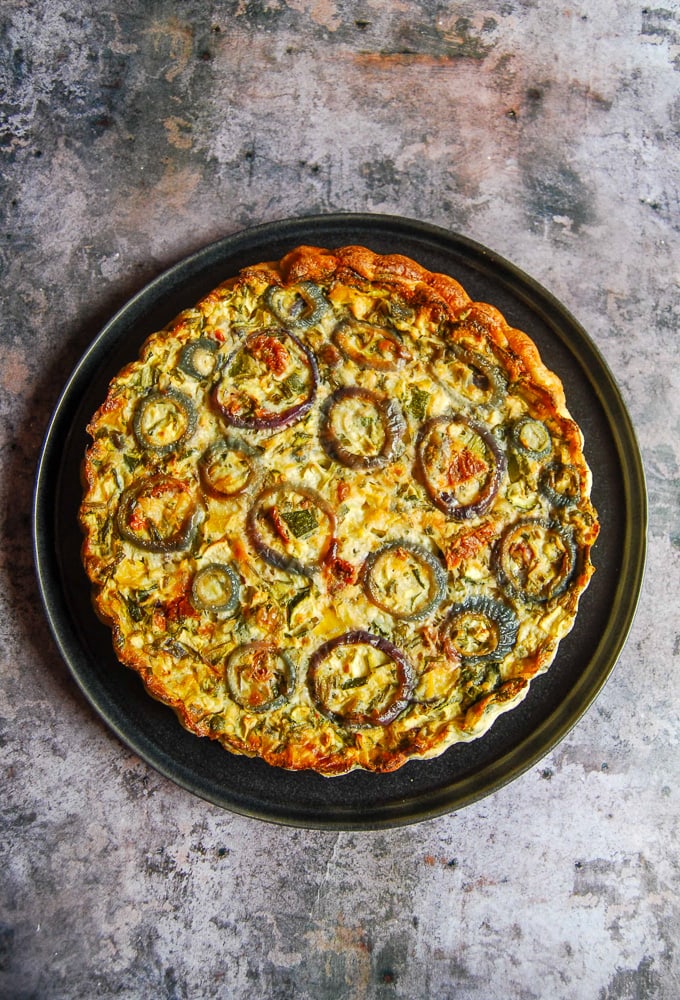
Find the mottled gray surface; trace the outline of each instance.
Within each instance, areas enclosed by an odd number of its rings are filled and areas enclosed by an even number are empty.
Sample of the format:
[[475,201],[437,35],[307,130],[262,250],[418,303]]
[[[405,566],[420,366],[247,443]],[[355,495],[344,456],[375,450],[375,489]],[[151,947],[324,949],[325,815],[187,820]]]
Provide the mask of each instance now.
[[[261,0],[72,2],[3,0],[2,20],[2,362],[0,373],[3,532],[0,599],[2,805],[0,917],[0,995],[13,998],[390,998],[672,1000],[680,996],[678,872],[680,584],[679,220],[680,26],[677,3],[643,7],[628,0],[559,5],[520,0],[491,0],[484,6],[423,0]],[[651,504],[648,570],[638,615],[618,667],[596,703],[555,751],[513,784],[457,814],[381,833],[325,833],[275,827],[220,811],[167,782],[121,746],[79,695],[58,655],[41,613],[30,558],[29,511],[36,456],[51,411],[72,365],[108,316],[160,270],[220,235],[279,217],[342,210],[403,214],[462,232],[510,258],[554,292],[588,329],[620,384],[640,438]]]

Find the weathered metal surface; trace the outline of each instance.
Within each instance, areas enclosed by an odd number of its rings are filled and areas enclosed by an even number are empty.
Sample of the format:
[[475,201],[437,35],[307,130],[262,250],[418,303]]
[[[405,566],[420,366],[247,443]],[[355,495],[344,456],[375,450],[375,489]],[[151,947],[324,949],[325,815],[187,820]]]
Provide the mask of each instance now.
[[[0,994],[10,997],[79,997],[446,998],[675,998],[680,995],[678,873],[680,495],[679,266],[680,26],[676,4],[643,8],[626,0],[564,6],[495,0],[483,6],[410,0],[287,0],[89,4],[8,0],[2,5],[2,287],[0,391],[3,473],[0,755],[3,770]],[[508,257],[553,291],[589,330],[622,387],[645,457],[651,507],[649,563],[640,611],[618,667],[602,695],[566,740],[536,768],[493,796],[453,816],[381,834],[320,833],[274,827],[226,814],[172,786],[121,747],[82,701],[48,636],[33,580],[28,519],[35,461],[48,417],[72,365],[110,313],[166,266],[220,235],[279,217],[334,211],[375,211],[404,215],[460,231]]]

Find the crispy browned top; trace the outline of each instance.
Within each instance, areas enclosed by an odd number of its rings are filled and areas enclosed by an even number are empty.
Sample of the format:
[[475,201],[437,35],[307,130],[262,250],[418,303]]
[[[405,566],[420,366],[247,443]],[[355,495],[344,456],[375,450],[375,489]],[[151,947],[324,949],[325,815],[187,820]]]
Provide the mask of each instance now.
[[489,304],[473,302],[458,282],[399,254],[381,255],[359,245],[328,250],[301,245],[279,260],[246,267],[145,342],[138,358],[120,372],[88,427],[93,440],[83,463],[83,558],[99,615],[111,626],[117,657],[140,674],[150,694],[173,707],[185,727],[240,754],[257,755],[277,766],[339,775],[357,766],[384,772],[484,734],[497,716],[522,700],[534,675],[548,668],[577,614],[578,602],[592,574],[590,551],[598,532],[581,432],[569,413],[561,380],[544,365],[532,340]]

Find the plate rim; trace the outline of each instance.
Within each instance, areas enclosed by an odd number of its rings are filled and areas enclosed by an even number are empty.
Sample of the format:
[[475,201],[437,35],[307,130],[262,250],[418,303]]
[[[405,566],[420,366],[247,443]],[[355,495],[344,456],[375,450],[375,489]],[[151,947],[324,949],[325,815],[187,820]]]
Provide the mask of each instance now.
[[[640,598],[647,558],[648,505],[643,463],[633,424],[624,400],[608,364],[586,330],[561,301],[533,277],[495,251],[465,235],[415,219],[394,215],[343,212],[283,218],[243,229],[210,242],[168,266],[136,292],[111,316],[81,355],[62,388],[47,425],[37,462],[31,510],[33,559],[42,605],[56,646],[78,688],[97,715],[127,748],[164,777],[200,798],[233,813],[279,825],[328,830],[372,830],[416,823],[457,811],[493,793],[525,773],[562,741],[588,710],[613,672],[632,628]],[[407,234],[432,240],[441,247],[453,244],[473,256],[477,271],[483,268],[535,309],[537,299],[546,307],[543,319],[579,362],[606,415],[620,467],[629,514],[619,582],[607,626],[587,666],[559,705],[527,736],[483,768],[486,780],[476,788],[471,776],[454,781],[452,786],[469,785],[452,799],[451,783],[427,794],[428,804],[421,804],[417,795],[372,807],[371,816],[341,815],[342,809],[334,805],[334,817],[288,814],[272,807],[265,809],[234,801],[234,795],[215,796],[198,787],[179,761],[166,762],[118,723],[106,706],[101,704],[71,660],[69,639],[59,621],[58,588],[54,579],[55,557],[47,550],[45,530],[50,494],[56,495],[59,468],[54,451],[60,430],[72,431],[73,390],[95,364],[99,350],[125,318],[171,286],[179,274],[200,270],[210,258],[224,256],[240,244],[264,239],[278,240],[300,229],[363,227],[371,225]],[[578,335],[580,351],[555,326],[556,315]],[[604,382],[589,377],[587,361],[595,361]],[[614,409],[618,421],[610,420]]]

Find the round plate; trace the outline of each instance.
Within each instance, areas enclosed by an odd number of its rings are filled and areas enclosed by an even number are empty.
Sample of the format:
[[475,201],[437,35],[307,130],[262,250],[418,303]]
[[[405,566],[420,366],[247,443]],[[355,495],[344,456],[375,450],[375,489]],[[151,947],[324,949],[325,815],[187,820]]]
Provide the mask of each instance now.
[[[616,662],[633,619],[642,580],[646,543],[646,494],[640,457],[631,422],[610,371],[586,333],[558,301],[528,276],[481,245],[442,229],[397,217],[374,215],[335,215],[295,219],[264,225],[220,240],[172,267],[135,296],[105,327],[82,358],[63,391],[48,429],[38,469],[33,514],[35,558],[43,602],[56,643],[78,684],[95,709],[122,741],[153,767],[189,791],[235,812],[284,824],[329,829],[376,828],[414,822],[457,809],[492,792],[533,765],[569,731],[599,691]],[[509,323],[531,335],[548,367],[562,378],[570,411],[585,433],[586,457],[595,474],[592,495],[603,528],[592,555],[597,570],[582,600],[574,629],[562,643],[550,671],[533,681],[528,696],[518,707],[498,719],[487,734],[473,743],[456,745],[432,761],[411,761],[395,773],[380,775],[359,771],[329,779],[310,772],[290,772],[226,752],[220,745],[185,732],[170,709],[147,697],[137,674],[121,666],[113,654],[110,631],[93,614],[90,585],[80,562],[81,537],[76,516],[81,498],[80,465],[87,444],[86,423],[104,399],[110,379],[128,362],[136,358],[143,340],[245,265],[279,258],[300,243],[332,248],[357,243],[381,253],[404,253],[432,271],[453,275],[475,301],[487,301],[500,309]]]

